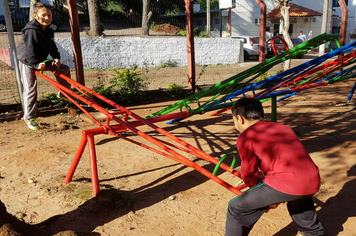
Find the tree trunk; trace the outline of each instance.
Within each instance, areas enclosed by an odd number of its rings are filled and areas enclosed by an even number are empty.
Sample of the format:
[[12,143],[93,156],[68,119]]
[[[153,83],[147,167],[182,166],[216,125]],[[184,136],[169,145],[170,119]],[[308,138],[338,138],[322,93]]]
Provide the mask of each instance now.
[[[329,0],[324,0],[323,13],[323,19],[322,23],[321,34],[326,33],[327,31],[327,23],[329,7]],[[325,44],[321,44],[319,48],[319,56],[320,56],[324,55],[325,51]]]
[[210,31],[211,33],[210,24],[211,19],[210,8],[210,0],[207,0],[206,4],[207,18],[206,32],[209,37],[210,37]]
[[143,0],[143,5],[142,22],[142,36],[148,36],[149,34],[149,21],[152,15],[152,14],[151,10],[149,13],[149,10],[150,0]]
[[33,5],[38,2],[40,2],[40,0],[31,0],[30,8],[29,21],[33,20],[34,19],[33,12]]
[[[280,2],[281,10],[281,14],[283,18],[284,22],[282,33],[285,40],[289,48],[295,47],[294,46],[290,38],[290,36],[288,32],[289,30],[289,23],[290,25],[289,16],[289,10],[288,1],[277,1]],[[290,68],[291,60],[286,60],[284,66],[284,70],[288,70]]]
[[97,37],[101,36],[102,32],[100,19],[99,14],[99,4],[98,0],[88,0],[88,7],[90,26],[90,35],[96,37]]

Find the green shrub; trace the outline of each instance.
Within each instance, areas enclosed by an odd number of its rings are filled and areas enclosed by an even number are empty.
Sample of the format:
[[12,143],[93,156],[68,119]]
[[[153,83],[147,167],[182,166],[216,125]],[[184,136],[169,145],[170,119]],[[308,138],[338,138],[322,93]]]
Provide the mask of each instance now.
[[150,29],[152,30],[158,25],[154,22],[150,24]]
[[42,97],[39,101],[39,105],[40,107],[47,106],[67,106],[72,103],[66,100],[62,99],[61,99],[57,96],[58,95],[54,93],[50,93],[42,96]]
[[135,100],[143,96],[143,92],[142,90],[146,88],[145,80],[141,78],[139,73],[137,71],[128,69],[123,69],[119,71],[115,70],[114,68],[110,68],[110,70],[114,72],[116,74],[116,78],[109,79],[109,83],[113,84],[113,88],[115,88],[119,94],[122,98],[122,99]]
[[260,75],[260,77],[256,80],[258,81],[262,81],[268,78],[269,77],[269,73],[268,72],[264,72],[264,73]]
[[[209,37],[209,35],[205,32],[203,32],[199,27],[195,27],[197,28],[194,28],[194,37]],[[187,34],[186,30],[182,30],[184,31],[181,31],[177,34],[183,36],[184,36],[188,35]]]
[[164,62],[161,61],[161,63],[159,67],[160,68],[175,67],[176,67],[176,63],[173,61],[172,61],[169,59],[168,61]]
[[184,89],[182,85],[172,84],[168,84],[168,90],[167,92],[169,96],[173,97],[180,96],[184,94]]
[[188,35],[187,34],[186,30],[182,30],[184,31],[181,31],[177,34],[183,36],[184,36]]

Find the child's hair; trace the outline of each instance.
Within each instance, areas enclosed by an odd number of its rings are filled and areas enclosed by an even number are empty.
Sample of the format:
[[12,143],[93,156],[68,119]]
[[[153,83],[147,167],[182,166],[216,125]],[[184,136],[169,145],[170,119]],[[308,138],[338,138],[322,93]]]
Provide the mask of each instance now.
[[256,99],[252,98],[247,98],[243,97],[238,100],[233,104],[232,109],[232,113],[235,117],[238,115],[242,116],[247,119],[250,120],[262,120],[264,117],[264,113],[262,105],[260,101]]
[[36,13],[41,9],[45,8],[51,10],[49,6],[41,2],[35,2],[37,3],[33,4],[33,13]]

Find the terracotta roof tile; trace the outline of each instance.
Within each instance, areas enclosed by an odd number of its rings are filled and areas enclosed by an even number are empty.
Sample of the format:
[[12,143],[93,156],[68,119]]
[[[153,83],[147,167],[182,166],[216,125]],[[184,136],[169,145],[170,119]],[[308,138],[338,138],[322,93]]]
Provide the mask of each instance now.
[[[290,7],[289,12],[289,16],[292,17],[304,17],[317,16],[321,16],[322,14],[322,13],[309,9],[305,7],[300,6],[296,4],[291,4],[291,3],[287,5]],[[267,18],[282,18],[282,16],[280,12],[280,5],[279,5],[267,14]]]

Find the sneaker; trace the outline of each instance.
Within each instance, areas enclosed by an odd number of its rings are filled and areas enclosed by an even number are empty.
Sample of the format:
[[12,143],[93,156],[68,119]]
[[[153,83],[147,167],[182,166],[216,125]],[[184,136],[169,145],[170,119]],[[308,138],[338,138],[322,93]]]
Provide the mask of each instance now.
[[39,128],[38,121],[37,123],[36,119],[32,118],[31,119],[27,119],[27,121],[25,118],[25,121],[28,126],[31,130],[38,130]]

